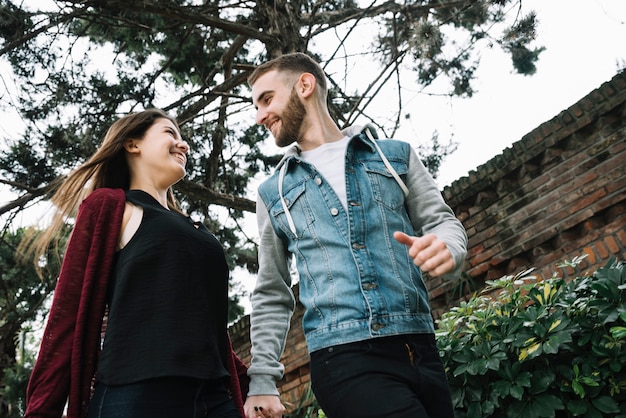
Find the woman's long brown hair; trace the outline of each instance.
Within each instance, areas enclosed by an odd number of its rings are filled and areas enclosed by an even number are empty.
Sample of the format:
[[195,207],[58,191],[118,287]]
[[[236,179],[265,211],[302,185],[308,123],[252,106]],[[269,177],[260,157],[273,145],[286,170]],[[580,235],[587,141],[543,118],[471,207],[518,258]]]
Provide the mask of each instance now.
[[[33,254],[36,270],[41,274],[41,259],[48,252],[49,246],[53,243],[53,250],[58,253],[60,233],[67,220],[76,214],[81,202],[93,191],[99,188],[121,188],[128,191],[131,176],[123,145],[127,139],[142,139],[149,128],[159,119],[165,118],[173,122],[179,130],[176,120],[160,109],[146,109],[148,110],[130,114],[119,119],[112,124],[105,135],[99,148],[88,160],[69,174],[60,184],[51,198],[54,212],[48,227],[39,233],[31,229],[22,240],[17,253],[26,258],[29,254]],[[169,209],[180,210],[179,206],[170,187],[167,194]]]

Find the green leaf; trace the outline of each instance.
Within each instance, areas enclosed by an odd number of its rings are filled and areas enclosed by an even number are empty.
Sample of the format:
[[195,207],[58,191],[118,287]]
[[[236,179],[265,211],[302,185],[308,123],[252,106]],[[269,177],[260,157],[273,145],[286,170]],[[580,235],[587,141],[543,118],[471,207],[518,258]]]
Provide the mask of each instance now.
[[609,362],[609,366],[612,372],[617,373],[621,372],[623,368],[626,364],[626,362],[625,361],[623,365],[619,360],[615,359]]
[[614,339],[626,339],[626,327],[620,326],[615,326],[610,328],[610,332]]
[[543,345],[542,348],[544,353],[551,354],[557,354],[559,350],[561,343],[557,336],[556,338],[551,338],[546,341]]
[[494,413],[495,407],[494,403],[487,400],[485,400],[482,404],[482,410],[483,416],[490,416]]
[[487,358],[487,363],[486,365],[488,369],[493,370],[498,370],[501,362],[501,358],[498,356],[494,357],[492,357],[488,359]]
[[590,377],[588,377],[584,376],[579,379],[579,381],[587,386],[594,387],[599,386],[599,383]]
[[469,406],[467,412],[467,418],[483,418],[483,415],[482,406],[480,402],[472,402]]
[[555,377],[554,373],[550,370],[542,370],[533,374],[532,378],[531,391],[534,394],[542,393],[548,390],[550,386],[554,381]]
[[477,401],[482,399],[483,389],[481,385],[477,384],[473,385],[470,383],[466,388],[466,398],[471,401]]
[[596,282],[592,284],[592,288],[597,291],[600,296],[605,299],[609,300],[613,300],[618,293],[619,295],[619,291],[616,284],[612,283],[609,280],[601,282]]
[[608,396],[603,396],[591,399],[591,402],[595,408],[596,408],[600,411],[605,414],[609,414],[616,413],[620,412],[619,406],[616,401],[612,398]]
[[581,398],[583,398],[585,395],[585,390],[583,386],[576,380],[575,379],[572,383],[572,388],[575,394],[576,394]]
[[500,397],[508,396],[510,394],[511,388],[511,383],[503,380],[499,380],[499,381],[494,382],[492,386],[493,391],[497,393]]
[[510,394],[514,399],[521,400],[523,396],[524,390],[521,386],[517,385],[513,385],[510,389]]
[[535,397],[532,402],[534,406],[537,410],[539,414],[538,416],[545,417],[554,417],[555,415],[554,411],[564,409],[564,405],[561,399],[551,394],[543,394]]
[[600,411],[592,406],[590,406],[588,411],[585,416],[585,418],[606,418]]
[[536,418],[541,417],[540,412],[536,406],[532,403],[529,403],[524,406],[521,412],[521,417],[524,418]]
[[567,405],[567,410],[576,416],[582,415],[587,412],[588,408],[588,404],[586,401],[580,400],[569,400],[566,405]]
[[515,382],[519,385],[523,387],[529,387],[531,386],[532,374],[529,372],[522,372],[516,377]]

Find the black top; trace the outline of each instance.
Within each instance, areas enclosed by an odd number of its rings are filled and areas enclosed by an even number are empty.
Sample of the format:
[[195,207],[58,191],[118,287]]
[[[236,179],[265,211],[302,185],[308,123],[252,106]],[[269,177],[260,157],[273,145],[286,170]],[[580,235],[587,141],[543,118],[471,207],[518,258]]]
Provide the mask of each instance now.
[[124,248],[118,252],[110,281],[108,322],[98,369],[98,379],[108,385],[126,384],[150,378],[166,376],[183,376],[204,379],[216,379],[229,376],[226,368],[227,326],[227,299],[229,271],[222,246],[204,225],[176,212],[166,209],[147,193],[139,190],[131,190],[126,193],[127,200],[143,208],[143,216],[139,228]]

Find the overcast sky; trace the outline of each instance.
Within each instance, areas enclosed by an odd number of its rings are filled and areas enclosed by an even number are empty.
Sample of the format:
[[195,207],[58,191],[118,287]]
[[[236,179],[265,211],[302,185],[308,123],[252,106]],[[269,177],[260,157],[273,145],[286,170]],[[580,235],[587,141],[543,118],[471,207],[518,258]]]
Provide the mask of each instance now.
[[[626,0],[522,0],[523,14],[535,9],[539,21],[537,45],[546,47],[538,62],[536,75],[528,76],[515,74],[508,56],[498,48],[481,51],[481,61],[473,86],[476,92],[472,98],[464,99],[427,96],[417,96],[402,109],[411,116],[411,124],[404,121],[402,133],[398,137],[414,144],[427,143],[434,131],[438,131],[440,140],[445,143],[451,138],[458,143],[458,150],[444,161],[437,181],[442,188],[489,160],[536,127],[555,116],[613,77],[626,64]],[[6,135],[7,125],[0,127]]]
[[[513,73],[510,58],[498,49],[484,51],[474,87],[479,92],[470,99],[439,100],[432,98],[422,104],[414,103],[413,126],[423,125],[417,132],[420,136],[429,135],[432,130],[437,130],[442,141],[454,134],[453,138],[459,145],[457,151],[443,163],[438,181],[441,187],[446,186],[492,158],[544,122],[549,120],[616,75],[619,68],[624,68],[626,61],[626,0],[523,0],[524,11],[534,9],[539,17],[538,44],[547,48],[540,56],[535,76],[524,76]],[[429,115],[417,122],[415,115]]]

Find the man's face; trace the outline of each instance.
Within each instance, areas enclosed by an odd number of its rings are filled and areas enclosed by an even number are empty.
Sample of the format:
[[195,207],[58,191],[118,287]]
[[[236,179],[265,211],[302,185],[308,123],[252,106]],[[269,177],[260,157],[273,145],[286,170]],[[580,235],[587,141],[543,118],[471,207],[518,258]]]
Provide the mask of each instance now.
[[291,88],[286,77],[276,71],[271,71],[258,78],[252,87],[253,104],[257,110],[256,120],[258,124],[264,125],[274,136],[277,146],[284,147],[298,140],[303,122],[306,116],[306,110],[293,84]]

